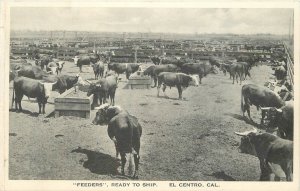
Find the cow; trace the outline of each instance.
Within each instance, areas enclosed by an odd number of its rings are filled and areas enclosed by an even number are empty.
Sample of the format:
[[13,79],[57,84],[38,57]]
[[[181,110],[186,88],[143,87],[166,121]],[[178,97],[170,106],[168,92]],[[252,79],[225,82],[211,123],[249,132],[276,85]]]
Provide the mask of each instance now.
[[105,77],[107,78],[102,78],[98,81],[96,83],[92,83],[87,80],[88,83],[90,83],[89,90],[88,88],[87,96],[94,94],[94,98],[93,105],[97,104],[97,103],[99,99],[100,105],[101,105],[106,103],[106,99],[109,98],[110,98],[110,104],[113,105],[114,105],[115,102],[114,97],[115,99],[115,94],[117,87],[117,77],[116,75],[112,75],[110,76]]
[[173,57],[164,57],[152,56],[154,57],[150,57],[151,61],[156,65],[160,65],[173,64],[179,67],[180,67],[185,63],[187,62],[185,61],[187,60],[183,59],[178,58],[180,59]]
[[100,60],[100,56],[97,54],[93,55],[90,55],[78,57],[77,56],[74,58],[74,62],[79,68],[80,72],[82,72],[82,67],[83,65],[87,65],[94,64]]
[[277,66],[279,67],[275,68],[275,74],[274,74],[277,80],[284,80],[287,74],[286,69],[285,70],[284,66]]
[[46,69],[47,73],[55,74],[57,71],[57,66],[56,62],[49,62],[47,66],[46,64]]
[[52,60],[53,59],[52,56],[45,55],[41,57],[40,60],[37,60],[36,58],[36,64],[38,67],[39,65],[42,70],[44,70],[45,66],[47,66]]
[[200,84],[203,83],[201,82],[203,77],[207,76],[207,74],[212,73],[214,72],[214,68],[211,64],[207,63],[187,63],[182,65],[181,70],[183,73],[190,74],[197,74],[199,77]]
[[[49,98],[52,87],[56,82],[52,83],[44,83],[38,80],[33,79],[25,77],[17,77],[14,81],[13,89],[12,106],[13,108],[13,102],[15,102],[15,107],[16,111],[22,111],[21,100],[22,102],[23,95],[25,95],[28,97],[33,98],[37,98],[37,100],[39,108],[39,114],[43,113],[44,115],[45,113],[45,104],[47,103],[47,99]],[[14,95],[15,93],[15,97],[14,99]]]
[[[158,75],[157,98],[158,96],[159,98],[159,93],[161,85],[163,85],[163,92],[165,93],[166,88],[167,86],[172,87],[176,86],[179,94],[179,99],[182,99],[182,88],[186,88],[190,85],[195,86],[199,86],[199,82],[196,76],[192,76],[182,73],[163,72]],[[166,94],[165,95],[167,98]]]
[[128,80],[130,75],[135,72],[138,71],[139,67],[139,65],[134,63],[111,63],[109,64],[108,65],[108,70],[112,70],[116,72],[118,75],[124,73],[125,71],[126,77],[127,81]]
[[58,74],[56,75],[61,74],[61,72],[65,63],[64,61],[58,61],[59,62],[56,62],[57,67],[56,70],[56,74]]
[[121,171],[122,175],[125,175],[126,154],[129,153],[131,156],[133,153],[134,159],[135,169],[134,173],[133,178],[138,179],[138,172],[140,156],[140,141],[142,133],[142,127],[135,116],[131,115],[125,110],[119,106],[111,106],[107,104],[103,104],[97,112],[95,117],[92,123],[95,125],[102,125],[107,124],[108,126],[107,132],[109,137],[114,143],[116,151],[116,159],[120,153],[121,158]]
[[52,90],[55,91],[59,92],[61,94],[65,92],[67,90],[71,88],[76,86],[77,85],[86,85],[86,84],[82,78],[78,73],[76,76],[64,75],[52,75],[44,76],[43,79],[44,81],[51,82],[56,81],[56,84],[54,84]]
[[143,74],[146,75],[151,76],[154,82],[154,86],[151,87],[153,88],[157,86],[157,76],[162,72],[177,72],[181,71],[181,69],[175,65],[171,64],[167,64],[165,65],[154,65],[153,67],[153,65],[144,70]]
[[99,75],[102,79],[104,72],[104,63],[102,62],[98,62],[92,65],[95,76],[95,80],[99,78]]
[[275,107],[267,108],[260,108],[263,110],[267,110],[268,112],[268,117],[270,121],[269,126],[270,127],[274,128],[278,127],[278,132],[280,137],[284,139],[294,140],[293,139],[293,129],[294,113],[294,109],[293,102],[288,102],[286,105],[280,108],[279,109]]
[[10,60],[10,70],[19,70],[24,66],[32,66],[32,64],[27,62],[27,61],[23,59],[18,59],[20,60]]
[[293,141],[283,139],[274,135],[267,133],[258,133],[256,128],[252,131],[247,131],[242,133],[234,132],[238,135],[242,136],[240,145],[239,146],[239,151],[242,153],[249,154],[257,157],[260,161],[260,167],[261,171],[260,180],[263,181],[271,181],[271,175],[275,173],[275,180],[281,180],[292,181],[293,167]]
[[[254,84],[247,84],[242,87],[241,96],[241,108],[243,115],[244,118],[246,116],[244,115],[245,111],[247,111],[249,119],[252,120],[251,116],[250,115],[250,107],[252,104],[256,106],[257,110],[262,107],[273,107],[280,108],[285,105],[285,102],[280,98],[278,94],[277,94],[271,90],[265,87],[256,85]],[[261,124],[263,124],[264,116],[265,118],[265,112],[266,111],[262,110],[262,115]]]
[[43,71],[40,67],[36,66],[32,66],[27,65],[23,66],[18,70],[18,76],[22,76],[34,79],[43,79],[43,77],[49,75],[47,72]]

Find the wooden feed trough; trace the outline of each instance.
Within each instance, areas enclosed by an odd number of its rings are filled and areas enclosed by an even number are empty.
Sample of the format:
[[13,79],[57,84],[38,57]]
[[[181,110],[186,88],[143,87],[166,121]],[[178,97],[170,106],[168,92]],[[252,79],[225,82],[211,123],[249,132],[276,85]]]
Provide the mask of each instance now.
[[93,101],[93,95],[87,97],[87,93],[79,90],[78,91],[78,87],[76,93],[74,88],[71,88],[59,96],[59,97],[55,98],[55,117],[64,116],[73,116],[86,118],[90,118],[91,105]]
[[151,77],[147,76],[145,76],[144,77],[143,72],[138,72],[136,73],[135,73],[129,77],[128,85],[129,85],[131,89],[149,89],[151,85]]

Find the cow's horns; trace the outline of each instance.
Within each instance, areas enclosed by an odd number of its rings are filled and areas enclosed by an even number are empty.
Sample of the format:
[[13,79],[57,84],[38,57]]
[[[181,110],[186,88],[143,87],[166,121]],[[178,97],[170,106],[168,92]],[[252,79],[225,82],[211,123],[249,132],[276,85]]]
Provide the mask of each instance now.
[[257,129],[255,128],[253,128],[253,130],[242,132],[235,132],[235,134],[242,136],[247,136],[249,133],[254,132],[252,133],[257,133]]
[[268,110],[272,108],[273,107],[260,107],[261,110]]
[[276,110],[277,112],[282,113],[282,109],[277,109],[276,107]]

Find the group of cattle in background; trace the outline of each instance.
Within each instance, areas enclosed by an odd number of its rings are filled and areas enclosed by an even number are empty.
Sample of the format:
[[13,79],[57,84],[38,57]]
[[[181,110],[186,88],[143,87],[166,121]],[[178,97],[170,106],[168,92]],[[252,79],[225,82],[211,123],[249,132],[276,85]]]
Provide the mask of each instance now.
[[[74,62],[79,68],[79,72],[82,72],[82,65],[91,65],[95,75],[96,82],[82,79],[79,74],[73,76],[61,74],[64,62],[43,57],[35,62],[35,66],[30,64],[23,60],[11,60],[10,67],[10,81],[14,79],[15,106],[16,110],[22,111],[21,102],[23,95],[33,98],[37,98],[39,109],[39,113],[45,113],[45,104],[49,96],[49,90],[55,90],[62,93],[78,84],[83,85],[89,84],[87,96],[94,94],[94,103],[100,102],[100,108],[97,112],[93,124],[108,124],[108,134],[115,144],[117,156],[120,152],[122,165],[122,174],[124,174],[124,168],[126,161],[125,154],[130,153],[134,154],[135,170],[134,177],[138,178],[138,170],[140,143],[140,139],[142,132],[142,128],[137,119],[119,106],[114,106],[115,93],[118,86],[119,74],[125,73],[128,81],[131,74],[141,69],[139,64],[133,63],[110,63],[104,58],[97,54],[93,54],[74,58]],[[265,86],[260,86],[253,84],[247,84],[242,86],[241,91],[241,108],[243,115],[246,111],[251,121],[250,108],[251,105],[257,106],[257,110],[261,109],[262,113],[261,124],[264,124],[264,119],[267,113],[269,121],[269,127],[278,128],[278,136],[272,134],[257,132],[257,129],[237,134],[242,136],[241,143],[239,148],[241,152],[257,156],[260,161],[261,175],[260,180],[270,180],[271,174],[275,174],[275,180],[279,180],[284,179],[288,181],[292,180],[293,148],[293,103],[289,100],[293,99],[291,87],[286,81],[286,70],[285,66],[279,66],[275,68],[276,81],[270,82]],[[153,79],[153,87],[157,87],[157,96],[162,85],[164,94],[167,87],[177,87],[180,100],[182,97],[182,90],[190,86],[197,86],[202,83],[202,78],[211,73],[217,74],[221,70],[225,76],[227,72],[234,82],[240,80],[240,85],[247,77],[251,78],[250,72],[252,67],[256,65],[257,61],[253,61],[251,57],[242,59],[227,59],[223,60],[211,57],[208,61],[195,60],[191,59],[171,57],[159,57],[155,56],[150,58],[154,65],[148,66],[142,73],[149,76]],[[273,90],[271,89],[280,86],[280,90]],[[107,104],[107,97],[111,99],[110,104]],[[104,74],[106,63],[108,68]]]

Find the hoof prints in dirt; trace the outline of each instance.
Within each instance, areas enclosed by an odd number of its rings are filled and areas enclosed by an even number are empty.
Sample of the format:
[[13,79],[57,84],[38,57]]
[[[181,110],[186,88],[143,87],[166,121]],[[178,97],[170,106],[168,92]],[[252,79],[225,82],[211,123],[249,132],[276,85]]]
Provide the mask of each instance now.
[[86,154],[88,158],[89,159],[83,162],[83,161],[80,162],[83,163],[83,167],[88,169],[93,173],[104,175],[118,175],[118,168],[120,165],[119,161],[115,158],[111,157],[111,156],[100,152],[92,151],[87,149],[83,149],[79,147],[79,148],[72,150],[71,153],[79,153]]

